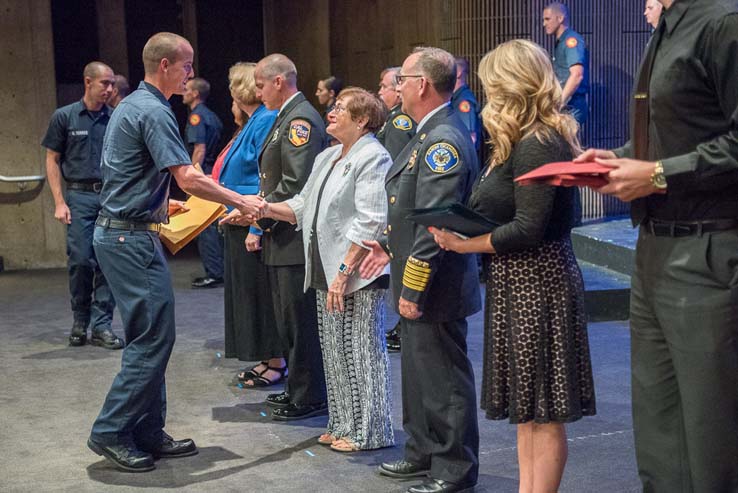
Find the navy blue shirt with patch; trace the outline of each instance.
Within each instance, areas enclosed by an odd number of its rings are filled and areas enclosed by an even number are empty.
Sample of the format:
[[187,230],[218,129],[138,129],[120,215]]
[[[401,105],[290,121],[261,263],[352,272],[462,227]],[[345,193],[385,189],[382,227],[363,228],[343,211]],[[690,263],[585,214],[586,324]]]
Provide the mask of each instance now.
[[475,147],[478,151],[481,144],[482,138],[481,121],[479,113],[479,105],[476,98],[468,85],[465,85],[454,91],[451,100],[451,106],[456,110],[457,114],[468,129],[470,133],[475,136]]
[[99,182],[101,178],[100,165],[103,139],[110,117],[111,109],[104,104],[100,112],[90,112],[81,100],[58,109],[53,114],[46,134],[41,145],[46,148],[61,154],[60,163],[62,176],[66,181],[77,182]]
[[570,75],[570,67],[577,65],[583,65],[584,78],[573,95],[582,96],[588,93],[589,82],[588,59],[588,55],[584,39],[580,34],[568,27],[557,40],[554,49],[553,64],[555,73],[563,89]]
[[206,151],[204,162],[200,164],[203,170],[206,174],[210,174],[219,152],[218,145],[221,135],[223,124],[216,114],[203,103],[199,103],[190,113],[185,130],[185,139],[191,156],[194,149],[195,144],[206,144]]
[[100,195],[102,207],[101,215],[120,220],[161,223],[168,221],[168,201],[171,176],[168,167],[192,163],[179,133],[178,124],[168,102],[159,90],[146,82],[141,82],[138,89],[121,101],[112,116],[103,142],[102,167],[103,188]]

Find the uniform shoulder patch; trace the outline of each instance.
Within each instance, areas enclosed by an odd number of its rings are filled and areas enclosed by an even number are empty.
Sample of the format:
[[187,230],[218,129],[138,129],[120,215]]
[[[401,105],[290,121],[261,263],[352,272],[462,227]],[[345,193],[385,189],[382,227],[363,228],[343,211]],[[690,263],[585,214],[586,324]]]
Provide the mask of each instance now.
[[575,37],[571,36],[566,39],[566,46],[569,48],[573,48],[577,47],[578,43],[578,41]]
[[445,173],[451,170],[457,166],[459,162],[459,157],[458,152],[453,145],[443,142],[432,145],[425,154],[425,162],[432,171],[436,173]]
[[469,113],[471,110],[471,105],[469,101],[468,100],[464,100],[459,103],[458,108],[460,112],[465,113]]
[[201,118],[198,114],[192,113],[189,118],[189,122],[192,126],[196,126],[200,124],[201,120]]
[[302,119],[292,120],[290,124],[289,135],[289,140],[295,147],[299,147],[307,143],[310,139],[311,125],[308,121]]
[[394,127],[400,130],[407,131],[412,130],[413,126],[412,120],[407,116],[402,114],[395,117],[392,122]]

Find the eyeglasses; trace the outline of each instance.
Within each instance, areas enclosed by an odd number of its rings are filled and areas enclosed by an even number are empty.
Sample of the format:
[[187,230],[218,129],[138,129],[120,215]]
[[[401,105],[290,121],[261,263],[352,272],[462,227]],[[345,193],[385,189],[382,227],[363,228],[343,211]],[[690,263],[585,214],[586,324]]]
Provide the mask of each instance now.
[[332,107],[331,112],[335,113],[336,115],[344,113],[347,109],[347,108],[339,103],[337,103]]
[[424,75],[420,74],[407,75],[403,74],[397,74],[396,77],[397,84],[403,84],[407,78],[420,78],[425,77]]

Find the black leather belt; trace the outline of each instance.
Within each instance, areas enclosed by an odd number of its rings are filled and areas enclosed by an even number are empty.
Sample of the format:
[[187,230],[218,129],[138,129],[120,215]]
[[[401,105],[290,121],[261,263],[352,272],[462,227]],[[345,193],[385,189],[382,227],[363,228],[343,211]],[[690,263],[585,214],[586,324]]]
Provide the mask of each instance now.
[[126,221],[113,219],[106,217],[99,216],[94,224],[105,228],[125,230],[134,231],[134,230],[143,231],[149,231],[160,232],[161,226],[159,223],[150,223]]
[[100,193],[102,186],[102,182],[66,182],[67,189],[74,190],[79,190]]
[[655,236],[683,237],[696,235],[700,236],[705,233],[738,229],[738,219],[725,219],[698,221],[684,221],[676,222],[647,219],[643,224],[645,231]]

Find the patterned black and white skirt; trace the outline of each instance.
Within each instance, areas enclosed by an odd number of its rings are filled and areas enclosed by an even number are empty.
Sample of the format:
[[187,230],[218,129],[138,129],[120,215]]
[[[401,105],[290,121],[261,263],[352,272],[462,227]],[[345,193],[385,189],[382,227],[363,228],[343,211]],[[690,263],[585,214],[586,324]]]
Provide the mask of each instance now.
[[393,446],[394,436],[391,417],[390,378],[388,357],[386,349],[384,323],[384,289],[362,289],[344,297],[344,312],[330,312],[326,311],[327,291],[317,289],[316,293],[319,334],[323,358],[328,401],[329,417],[327,432],[339,438],[347,437],[362,450]]
[[583,282],[581,272],[574,256],[571,239],[547,242],[538,247],[519,252],[491,256],[486,295],[484,359],[481,405],[489,419],[508,419],[515,424],[532,421],[539,423],[576,421],[583,416],[596,414],[595,396],[584,306]]

